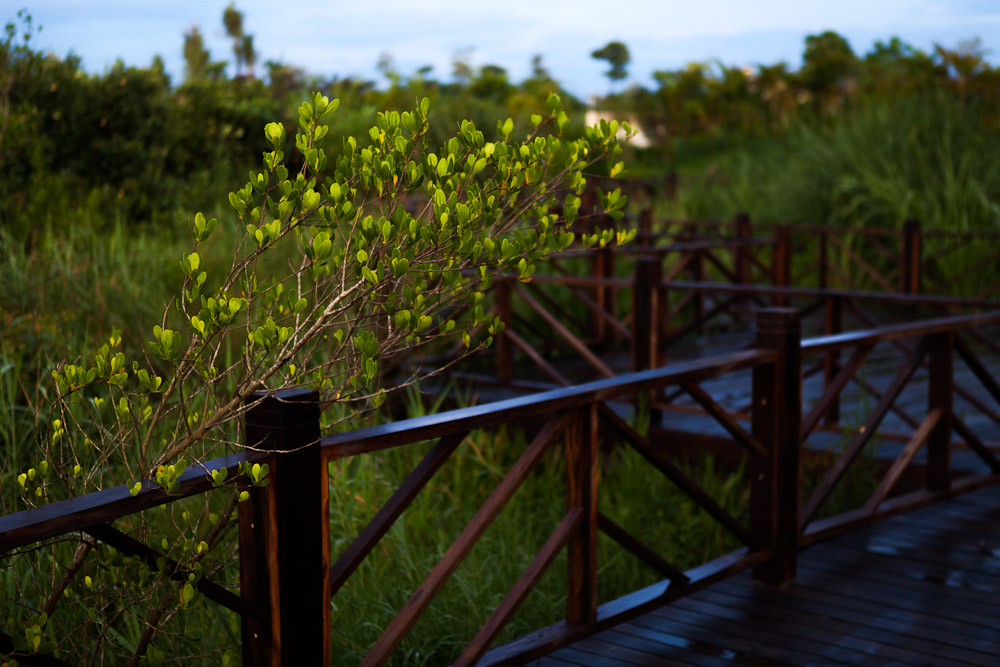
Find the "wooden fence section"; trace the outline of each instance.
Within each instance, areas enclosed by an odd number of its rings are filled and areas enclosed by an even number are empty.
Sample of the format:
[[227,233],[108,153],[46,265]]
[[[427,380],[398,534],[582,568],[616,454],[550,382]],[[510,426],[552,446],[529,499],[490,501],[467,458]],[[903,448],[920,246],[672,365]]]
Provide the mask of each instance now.
[[1000,232],[923,230],[919,220],[909,219],[899,228],[753,222],[747,214],[740,214],[732,221],[696,220],[667,220],[654,222],[648,213],[642,213],[635,221],[641,243],[651,246],[683,240],[710,239],[741,239],[761,235],[788,234],[792,265],[788,284],[792,285],[851,290],[871,290],[912,294],[960,294],[971,297],[987,298],[1000,292],[1000,284],[974,280],[977,274],[1000,257]]
[[[855,327],[880,327],[888,315],[907,322],[922,317],[997,308],[998,302],[991,299],[775,285],[708,281],[683,281],[664,274],[660,256],[630,256],[634,266],[628,278],[561,275],[539,275],[524,283],[512,277],[498,277],[493,288],[494,311],[506,326],[496,337],[493,377],[475,376],[476,381],[537,388],[537,380],[558,386],[652,368],[666,363],[674,348],[694,334],[711,330],[746,331],[753,312],[770,305],[785,306],[794,304],[811,323],[819,317],[819,327],[813,326],[814,333],[839,334],[850,320]],[[822,371],[829,382],[838,368],[835,352],[830,354]],[[702,306],[684,315],[680,310],[697,300]],[[977,331],[971,332],[978,342],[997,347]],[[527,359],[528,364],[515,363],[515,354]],[[522,377],[514,377],[514,368],[522,370]]]
[[694,665],[720,667],[736,664],[797,664],[992,666],[1000,663],[1000,607],[995,603],[1000,587],[997,571],[1000,557],[1000,485],[922,509],[838,537],[801,553],[796,584],[781,589],[756,585],[744,573],[530,663],[534,667],[588,666],[598,664],[639,665]]
[[[247,444],[257,449],[189,469],[171,495],[147,481],[136,497],[120,487],[0,518],[0,550],[5,552],[81,530],[125,553],[153,562],[161,555],[112,525],[117,518],[212,489],[211,470],[226,469],[251,496],[239,506],[241,595],[203,578],[197,582],[202,594],[242,616],[244,664],[330,664],[329,602],[472,430],[540,419],[544,423],[506,475],[370,649],[363,665],[383,665],[544,454],[558,452],[567,465],[566,512],[528,568],[457,659],[457,665],[528,660],[750,568],[756,579],[777,585],[795,578],[798,549],[858,526],[1000,480],[1000,463],[956,413],[953,398],[954,354],[975,370],[979,359],[964,335],[975,328],[1000,324],[1000,313],[954,317],[801,340],[798,312],[787,309],[766,309],[758,314],[756,342],[751,349],[476,407],[320,438],[317,396],[309,391],[290,391],[255,399],[247,415]],[[742,550],[683,573],[656,555],[655,545],[645,545],[596,509],[600,490],[598,444],[603,441],[631,447],[746,546]],[[751,502],[748,525],[728,513],[674,462],[669,445],[641,435],[621,414],[620,404],[672,387],[698,402],[746,453]],[[802,504],[800,453],[803,440],[827,414],[860,359],[876,344],[905,344],[911,357],[811,497]],[[431,440],[437,442],[346,550],[331,561],[328,536],[327,461]],[[869,440],[911,377],[926,362],[929,369],[928,412],[866,506],[842,516],[816,519],[821,507]],[[492,643],[562,548],[569,554],[565,621],[491,651]],[[599,530],[665,577],[663,584],[600,606],[596,598],[596,538]],[[851,354],[822,397],[810,406],[802,406],[802,357],[835,352]],[[720,406],[703,385],[721,377],[746,377],[750,384],[749,429]],[[949,463],[952,430],[959,434],[988,467],[988,472],[956,478]],[[892,496],[900,474],[922,448],[935,464],[924,489]],[[269,463],[269,485],[254,487],[238,476],[241,462]],[[988,394],[1000,404],[1000,389],[990,375],[978,376]],[[26,664],[64,664],[39,656],[22,660]],[[171,577],[184,578],[188,573],[170,571]]]

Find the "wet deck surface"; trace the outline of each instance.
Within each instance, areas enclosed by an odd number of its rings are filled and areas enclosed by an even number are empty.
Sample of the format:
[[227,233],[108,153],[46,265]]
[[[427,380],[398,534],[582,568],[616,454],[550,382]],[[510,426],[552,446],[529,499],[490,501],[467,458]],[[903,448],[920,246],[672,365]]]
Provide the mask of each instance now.
[[540,666],[575,665],[771,665],[1000,665],[1000,487],[992,487],[873,525],[810,548],[800,555],[797,582],[781,590],[752,582],[747,572],[531,663]]

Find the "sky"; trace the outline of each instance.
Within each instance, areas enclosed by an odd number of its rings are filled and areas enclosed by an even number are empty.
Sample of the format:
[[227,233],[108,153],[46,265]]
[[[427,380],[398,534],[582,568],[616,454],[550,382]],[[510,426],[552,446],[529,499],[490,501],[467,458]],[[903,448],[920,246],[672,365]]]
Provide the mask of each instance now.
[[[245,15],[244,30],[253,35],[260,62],[272,60],[302,68],[319,77],[382,79],[375,66],[381,54],[389,54],[397,71],[406,76],[425,65],[433,65],[432,79],[451,81],[453,59],[458,52],[476,68],[491,63],[505,68],[515,82],[529,76],[532,56],[540,54],[551,75],[581,99],[608,92],[607,64],[590,58],[590,53],[612,40],[625,42],[632,56],[627,83],[652,87],[654,70],[676,69],[694,61],[743,66],[784,62],[798,68],[807,35],[832,29],[845,36],[858,54],[868,51],[874,42],[896,36],[927,52],[936,42],[950,48],[978,36],[991,63],[1000,65],[1000,0],[841,0],[834,2],[811,0],[548,0],[456,1],[448,0],[303,1],[299,0],[239,0],[234,5]],[[26,7],[43,31],[33,39],[35,47],[62,56],[72,52],[81,57],[85,71],[100,73],[120,58],[128,65],[147,66],[158,53],[177,84],[183,77],[183,33],[198,25],[215,60],[232,60],[231,43],[226,37],[220,20],[229,0],[115,0],[85,3],[78,0],[34,0]],[[13,0],[10,8],[0,13],[2,23],[14,19],[20,0]]]

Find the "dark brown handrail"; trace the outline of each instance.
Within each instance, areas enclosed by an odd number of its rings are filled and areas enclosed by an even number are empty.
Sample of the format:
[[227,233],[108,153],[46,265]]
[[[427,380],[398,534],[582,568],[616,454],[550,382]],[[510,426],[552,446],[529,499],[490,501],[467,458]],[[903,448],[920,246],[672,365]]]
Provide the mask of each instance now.
[[[1000,388],[956,332],[1000,323],[1000,312],[956,316],[800,340],[797,313],[783,309],[760,312],[757,347],[712,358],[687,362],[494,403],[318,438],[318,408],[305,409],[306,402],[269,401],[248,418],[248,440],[268,451],[246,451],[189,468],[170,495],[147,480],[135,497],[123,486],[0,518],[0,550],[5,551],[74,531],[87,530],[126,515],[213,489],[212,470],[225,469],[236,482],[241,463],[271,461],[274,484],[252,491],[254,499],[240,507],[241,563],[271,583],[243,595],[245,605],[233,604],[244,615],[244,659],[261,665],[282,643],[265,637],[247,641],[247,626],[268,634],[267,614],[280,609],[284,623],[298,617],[284,606],[292,575],[319,576],[324,594],[337,589],[469,431],[545,416],[547,425],[481,511],[492,518],[555,438],[566,432],[572,480],[568,513],[505,602],[470,645],[464,659],[479,658],[562,546],[570,550],[574,585],[569,623],[551,627],[515,644],[523,658],[629,617],[654,604],[649,590],[598,608],[592,583],[597,567],[590,552],[597,529],[602,529],[661,570],[671,571],[672,584],[659,588],[658,604],[752,565],[760,578],[777,583],[794,576],[794,555],[799,546],[907,508],[997,480],[999,464],[984,446],[974,447],[995,473],[952,481],[949,473],[929,480],[929,488],[903,502],[887,496],[919,448],[926,446],[935,456],[948,447],[951,424],[951,360],[955,348],[994,397],[1000,399]],[[871,348],[873,344],[918,338],[917,350],[867,420],[864,431],[873,432],[926,355],[933,375],[943,379],[932,387],[931,411],[863,511],[832,520],[810,521],[870,435],[858,435],[799,517],[798,489],[801,404],[801,354]],[[750,549],[683,575],[652,556],[652,552],[596,511],[596,470],[596,436],[599,423],[609,426]],[[372,522],[333,568],[334,581],[324,567],[291,567],[286,562],[310,563],[311,556],[297,553],[293,527],[282,523],[300,510],[282,509],[307,471],[326,468],[321,462],[436,439],[438,444]],[[752,501],[750,528],[729,515],[670,462],[666,454],[625,422],[606,404],[673,385],[683,388],[750,454]],[[381,665],[484,529],[482,522],[473,521],[401,614],[387,629],[368,661]],[[696,384],[705,379],[753,368],[753,428],[748,432]],[[100,527],[94,534],[152,559],[156,553]],[[839,391],[860,364],[861,352],[843,368],[834,388]],[[511,654],[508,647],[484,655],[487,662]],[[823,415],[810,414],[801,428],[813,429]],[[329,543],[320,530],[317,544],[326,549]],[[324,627],[322,619],[311,618],[314,627]],[[278,552],[277,566],[267,553]]]
[[213,488],[212,471],[223,469],[227,471],[227,482],[237,482],[240,464],[263,461],[267,455],[261,452],[245,451],[188,467],[177,481],[177,488],[170,493],[149,480],[143,480],[141,490],[133,496],[125,484],[0,517],[0,553],[99,524],[205,492]]
[[589,404],[613,400],[672,384],[692,383],[775,361],[775,353],[769,350],[752,349],[721,355],[713,358],[683,362],[664,367],[477,406],[380,425],[324,437],[320,445],[328,458],[334,459],[391,448],[480,428],[495,426],[511,421],[527,419]]

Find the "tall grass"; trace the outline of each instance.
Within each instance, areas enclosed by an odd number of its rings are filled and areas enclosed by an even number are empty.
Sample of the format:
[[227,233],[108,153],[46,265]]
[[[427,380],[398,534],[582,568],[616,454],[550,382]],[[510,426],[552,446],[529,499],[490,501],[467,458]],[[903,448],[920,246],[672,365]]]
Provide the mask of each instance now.
[[[683,190],[673,214],[698,219],[730,219],[743,210],[759,221],[791,223],[820,223],[851,227],[881,227],[899,229],[907,218],[919,218],[925,231],[967,232],[1000,230],[1000,161],[993,159],[1000,149],[996,120],[984,110],[973,106],[963,108],[945,95],[902,98],[894,103],[873,103],[837,118],[830,126],[802,124],[765,145],[755,144],[753,150],[735,150],[716,158],[714,179],[696,179]],[[983,243],[972,243],[941,258],[930,270],[940,280],[956,275],[991,249]],[[976,294],[999,275],[989,266],[948,286],[956,293]],[[860,237],[846,239],[879,269],[881,256]],[[925,257],[941,247],[929,239],[925,245]]]

